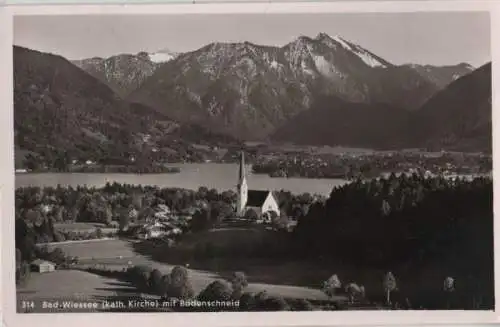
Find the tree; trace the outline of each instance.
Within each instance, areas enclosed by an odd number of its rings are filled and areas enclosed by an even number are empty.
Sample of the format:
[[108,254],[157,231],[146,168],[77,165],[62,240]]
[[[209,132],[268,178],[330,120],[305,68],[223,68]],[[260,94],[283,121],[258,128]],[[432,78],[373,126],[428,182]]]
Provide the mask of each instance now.
[[153,293],[162,295],[162,277],[163,277],[161,273],[158,269],[153,269],[149,277],[149,287]]
[[130,218],[129,213],[128,215],[128,210],[123,210],[125,211],[121,213],[119,217],[119,230],[122,231],[127,231],[129,226]]
[[397,289],[397,285],[396,280],[392,272],[388,272],[385,276],[383,284],[385,292],[386,292],[386,303],[387,305],[391,305],[391,292],[395,291]]
[[53,262],[58,265],[62,264],[66,262],[66,258],[65,254],[62,249],[58,247],[59,248],[55,248],[52,252],[49,252],[48,260]]
[[206,199],[209,191],[207,187],[203,186],[200,186],[197,192],[197,198],[200,199]]
[[346,285],[345,290],[348,295],[350,304],[354,303],[355,298],[356,299],[364,299],[365,297],[365,289],[363,285],[359,285],[355,283],[350,283]]
[[247,293],[242,294],[239,300],[240,302],[240,310],[245,311],[252,311],[256,309],[257,307],[257,302],[255,297],[250,293],[245,292]]
[[27,262],[31,262],[35,256],[35,252],[36,248],[35,243],[35,237],[34,232],[26,223],[23,219],[17,218],[15,222],[15,238],[16,248],[20,250],[22,260]]
[[16,285],[19,284],[21,276],[21,271],[22,261],[21,250],[17,248],[16,249],[15,253],[16,259]]
[[20,268],[21,263],[22,261],[22,257],[21,250],[17,248],[15,250],[16,267],[16,268]]
[[41,161],[37,156],[35,156],[31,153],[30,153],[26,155],[23,163],[24,167],[32,171],[35,171],[39,169]]
[[201,301],[217,301],[215,300],[223,301],[227,301],[231,299],[231,287],[225,282],[217,280],[208,285],[199,295],[198,298]]
[[68,154],[67,151],[58,151],[54,160],[53,164],[54,168],[61,172],[67,171],[71,160],[70,159]]
[[160,295],[163,297],[168,297],[168,293],[169,287],[171,283],[170,276],[170,274],[166,274],[162,276],[160,284],[158,290],[159,295]]
[[234,213],[232,206],[225,202],[221,201],[216,201],[218,202],[214,202],[211,206],[211,213],[210,215],[212,219],[212,222],[220,222],[226,218],[227,218],[231,217]]
[[293,304],[292,307],[294,311],[313,311],[314,309],[314,307],[311,302],[305,299],[296,299]]
[[143,206],[143,196],[137,193],[134,193],[132,196],[132,205],[136,210],[140,211]]
[[231,277],[230,280],[232,288],[232,298],[235,299],[239,299],[243,293],[244,289],[248,286],[248,283],[246,275],[242,272],[234,272]]
[[192,287],[191,283],[189,279],[188,271],[185,267],[177,266],[172,269],[170,276],[170,284],[167,293],[169,297],[180,299],[186,299],[194,297],[194,291]]
[[391,212],[391,207],[388,201],[384,199],[382,203],[381,211],[384,216],[388,216]]
[[222,201],[223,201],[231,205],[235,204],[237,199],[237,195],[234,191],[230,190],[228,191],[226,191],[222,192],[221,197]]
[[149,283],[150,275],[152,271],[151,267],[144,265],[137,265],[128,269],[128,273],[129,277],[134,284],[138,285],[139,288],[143,288],[145,289],[149,288]]
[[342,284],[336,274],[333,274],[330,278],[323,282],[323,291],[328,297],[332,297],[335,295],[336,291],[342,287]]
[[259,216],[257,212],[254,209],[250,208],[245,213],[245,219],[252,221],[254,221],[258,220]]
[[443,286],[443,290],[445,294],[446,298],[446,305],[449,310],[450,307],[450,302],[453,292],[454,294],[455,288],[455,282],[454,278],[447,276],[444,280]]
[[29,279],[31,272],[31,267],[30,263],[26,262],[22,262],[19,273],[19,278],[17,278],[17,283],[18,285],[22,285]]
[[275,222],[279,217],[278,213],[274,211],[268,211],[267,214],[268,212],[271,222]]
[[289,305],[284,298],[280,297],[269,297],[257,303],[259,309],[266,311],[287,311],[291,310],[290,306]]

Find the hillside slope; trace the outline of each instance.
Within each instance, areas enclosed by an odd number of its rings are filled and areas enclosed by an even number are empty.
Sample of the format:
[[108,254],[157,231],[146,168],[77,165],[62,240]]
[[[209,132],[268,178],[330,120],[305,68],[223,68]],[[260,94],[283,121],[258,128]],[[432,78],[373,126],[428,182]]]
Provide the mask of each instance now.
[[15,46],[14,50],[14,124],[16,149],[26,150],[36,154],[45,165],[52,167],[58,162],[73,160],[89,160],[106,163],[130,164],[130,160],[143,158],[145,162],[160,161],[170,159],[188,159],[195,154],[184,139],[203,142],[226,142],[228,137],[220,137],[196,126],[182,125],[142,104],[125,102],[106,85],[60,56],[35,51]]
[[474,67],[470,65],[465,63],[461,63],[461,64],[445,66],[423,65],[409,64],[411,65],[404,65],[413,69],[417,71],[420,75],[433,83],[440,89],[444,88],[457,79],[474,71]]
[[491,152],[492,137],[491,120],[491,64],[487,64],[453,82],[426,102],[419,110],[407,111],[384,104],[372,104],[350,103],[334,97],[325,97],[315,102],[311,109],[298,115],[278,129],[271,137],[277,141],[287,141],[299,144],[365,147],[384,149],[421,147],[433,150],[482,151]]
[[383,104],[350,103],[332,96],[319,98],[309,111],[302,112],[276,131],[272,136],[272,140],[283,142],[292,142],[296,144],[342,146],[381,149],[390,149],[403,147],[407,144],[409,136],[406,129],[410,125],[412,116],[409,111]]
[[491,63],[488,63],[469,74],[461,77],[431,98],[417,113],[418,123],[414,131],[416,141],[424,140],[424,145],[434,148],[452,149],[470,151],[492,151],[492,104]]

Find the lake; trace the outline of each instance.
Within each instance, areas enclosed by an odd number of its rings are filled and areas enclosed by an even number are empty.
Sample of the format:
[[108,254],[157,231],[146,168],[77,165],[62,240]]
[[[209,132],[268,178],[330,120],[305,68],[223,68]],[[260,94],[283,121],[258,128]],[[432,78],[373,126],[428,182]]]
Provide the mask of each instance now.
[[[138,185],[153,185],[161,187],[174,187],[197,190],[200,186],[204,186],[222,191],[236,188],[238,173],[238,164],[226,164],[206,163],[204,164],[179,164],[170,166],[181,168],[181,172],[172,174],[144,174],[106,173],[24,173],[16,174],[15,183],[16,187],[37,186],[69,186],[86,185],[90,187],[102,187],[108,182],[124,183]],[[247,165],[247,181],[249,189],[268,190],[286,190],[297,194],[307,192],[313,194],[329,195],[333,187],[345,184],[348,181],[341,179],[318,179],[296,178],[272,178],[267,175],[251,174],[251,165]]]

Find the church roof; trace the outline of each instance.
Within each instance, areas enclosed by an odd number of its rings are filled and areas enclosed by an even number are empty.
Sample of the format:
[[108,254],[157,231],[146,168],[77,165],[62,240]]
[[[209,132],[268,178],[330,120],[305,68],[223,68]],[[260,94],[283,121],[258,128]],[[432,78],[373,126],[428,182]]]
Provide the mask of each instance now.
[[249,190],[248,192],[247,203],[246,205],[250,207],[261,207],[264,203],[270,192],[271,191],[261,190]]

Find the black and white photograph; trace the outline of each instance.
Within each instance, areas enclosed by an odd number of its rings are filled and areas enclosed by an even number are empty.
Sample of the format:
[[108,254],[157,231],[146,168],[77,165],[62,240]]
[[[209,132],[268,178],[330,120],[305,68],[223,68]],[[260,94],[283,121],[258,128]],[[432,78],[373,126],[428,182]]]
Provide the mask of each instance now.
[[419,11],[409,12],[357,12],[193,14],[125,14],[23,15],[13,17],[13,125],[15,181],[15,300],[17,313],[128,312],[194,313],[203,312],[460,310],[491,311],[495,310],[493,205],[491,16],[489,11]]

